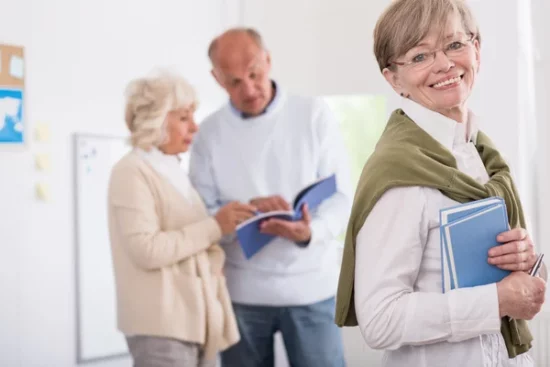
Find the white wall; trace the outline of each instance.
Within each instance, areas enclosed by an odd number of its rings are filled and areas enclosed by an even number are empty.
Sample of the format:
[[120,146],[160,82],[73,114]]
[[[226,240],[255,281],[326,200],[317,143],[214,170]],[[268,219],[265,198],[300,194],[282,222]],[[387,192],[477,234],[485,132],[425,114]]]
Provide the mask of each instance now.
[[[157,1],[137,0],[48,0],[0,0],[3,16],[0,25],[1,41],[26,46],[26,123],[30,125],[29,134],[37,123],[47,123],[51,131],[50,143],[37,143],[31,139],[24,151],[0,151],[0,190],[3,194],[0,206],[0,365],[8,367],[68,367],[76,365],[74,236],[73,170],[71,137],[74,132],[88,132],[106,134],[125,134],[123,119],[123,89],[128,79],[148,73],[153,66],[174,66],[185,75],[198,87],[202,102],[199,117],[226,99],[210,76],[206,53],[209,40],[239,15],[233,1],[213,0],[161,0]],[[50,152],[53,166],[51,173],[39,173],[34,170],[33,155],[39,152]],[[34,185],[39,179],[51,184],[51,201],[44,203],[34,198]],[[119,367],[131,365],[129,359],[95,364],[99,366]]]
[[244,23],[260,30],[273,57],[274,75],[285,87],[293,91],[306,94],[324,95],[389,92],[384,79],[376,72],[377,68],[372,51],[372,31],[377,18],[390,0],[365,1],[361,0],[344,0],[340,1],[326,0],[268,0],[262,1],[244,0]]
[[550,2],[543,0],[532,0],[533,16],[533,22],[535,33],[535,52],[536,56],[535,65],[535,73],[536,95],[535,97],[538,134],[537,138],[539,158],[538,165],[537,187],[535,192],[538,204],[539,242],[539,246],[545,250],[547,254],[550,254],[550,226],[547,225],[550,221],[550,191],[548,188],[548,182],[550,182],[550,148],[547,147],[550,140],[550,128],[548,125],[550,121],[550,107],[549,103],[550,99],[550,24],[546,16],[550,13]]

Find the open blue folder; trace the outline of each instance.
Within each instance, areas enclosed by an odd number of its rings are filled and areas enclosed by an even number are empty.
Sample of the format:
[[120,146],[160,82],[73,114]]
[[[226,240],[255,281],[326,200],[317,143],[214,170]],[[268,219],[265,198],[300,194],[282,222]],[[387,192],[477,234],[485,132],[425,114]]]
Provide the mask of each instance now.
[[457,288],[470,287],[498,282],[510,273],[487,262],[489,249],[500,244],[496,240],[497,235],[509,229],[506,207],[503,199],[495,197],[490,198],[450,207],[440,211],[440,225],[443,292]]
[[250,258],[276,237],[275,236],[264,234],[260,232],[260,225],[263,220],[274,218],[278,218],[293,221],[302,220],[302,206],[307,203],[309,211],[314,211],[324,200],[336,193],[336,176],[334,175],[318,180],[301,190],[296,196],[292,204],[292,210],[288,211],[274,211],[261,213],[240,224],[237,228],[237,237],[244,254],[246,258]]

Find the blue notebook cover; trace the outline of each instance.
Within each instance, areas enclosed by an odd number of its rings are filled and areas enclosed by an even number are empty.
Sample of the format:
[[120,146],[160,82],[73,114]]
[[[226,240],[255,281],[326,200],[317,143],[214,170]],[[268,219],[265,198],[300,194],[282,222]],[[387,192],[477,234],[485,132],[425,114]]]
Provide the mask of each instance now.
[[511,272],[503,270],[487,262],[489,249],[500,244],[496,240],[497,235],[508,230],[508,221],[505,204],[491,205],[447,224],[442,227],[445,249],[449,264],[449,272],[455,288],[463,288],[489,284],[500,281]]
[[276,211],[261,213],[240,224],[237,228],[237,237],[244,254],[247,259],[251,258],[255,254],[276,237],[274,236],[261,233],[259,228],[262,221],[271,218],[279,218],[292,221],[302,219],[302,205],[307,204],[310,211],[314,210],[326,199],[336,193],[336,176],[334,175],[318,180],[304,188],[298,193],[293,201],[292,206],[293,210],[289,211]]
[[[505,205],[504,200],[499,197],[489,197],[489,198],[457,205],[440,210],[440,228],[442,229],[444,225],[452,222],[494,205],[500,204]],[[450,275],[449,271],[450,263],[445,250],[445,239],[443,230],[440,230],[441,261],[443,292],[455,288],[454,282]]]

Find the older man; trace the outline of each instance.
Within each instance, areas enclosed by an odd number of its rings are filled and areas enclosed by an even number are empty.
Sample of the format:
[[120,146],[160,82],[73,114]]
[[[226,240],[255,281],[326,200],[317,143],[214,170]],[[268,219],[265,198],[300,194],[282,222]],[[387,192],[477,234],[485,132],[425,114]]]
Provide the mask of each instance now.
[[339,251],[336,237],[342,232],[347,221],[351,204],[348,164],[337,122],[322,99],[291,96],[270,78],[271,60],[259,34],[254,29],[230,29],[215,39],[210,46],[209,54],[213,67],[212,74],[229,96],[229,102],[207,118],[202,124],[191,153],[190,174],[193,183],[212,213],[225,203],[231,201],[250,202],[262,212],[290,208],[289,202],[299,190],[318,179],[336,173],[338,192],[311,213],[305,207],[303,219],[298,221],[271,220],[263,223],[262,230],[278,237],[247,261],[235,236],[222,240],[227,256],[225,272],[241,335],[241,341],[222,355],[223,367],[257,367],[274,366],[273,339],[275,332],[281,331],[291,365],[299,367],[337,367],[345,365],[340,331],[334,324],[334,298],[339,272]]

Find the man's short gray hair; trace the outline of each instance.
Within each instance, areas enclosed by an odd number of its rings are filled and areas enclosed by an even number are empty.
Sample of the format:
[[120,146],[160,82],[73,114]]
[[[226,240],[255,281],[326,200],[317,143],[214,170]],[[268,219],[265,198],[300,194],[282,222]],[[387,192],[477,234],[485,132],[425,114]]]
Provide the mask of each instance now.
[[[255,43],[260,49],[265,50],[265,45],[262,37],[256,29],[248,27],[236,27],[228,30],[223,34],[232,33],[245,33],[252,38]],[[215,54],[217,50],[219,35],[210,44],[208,50],[208,56],[213,64],[215,64]]]

